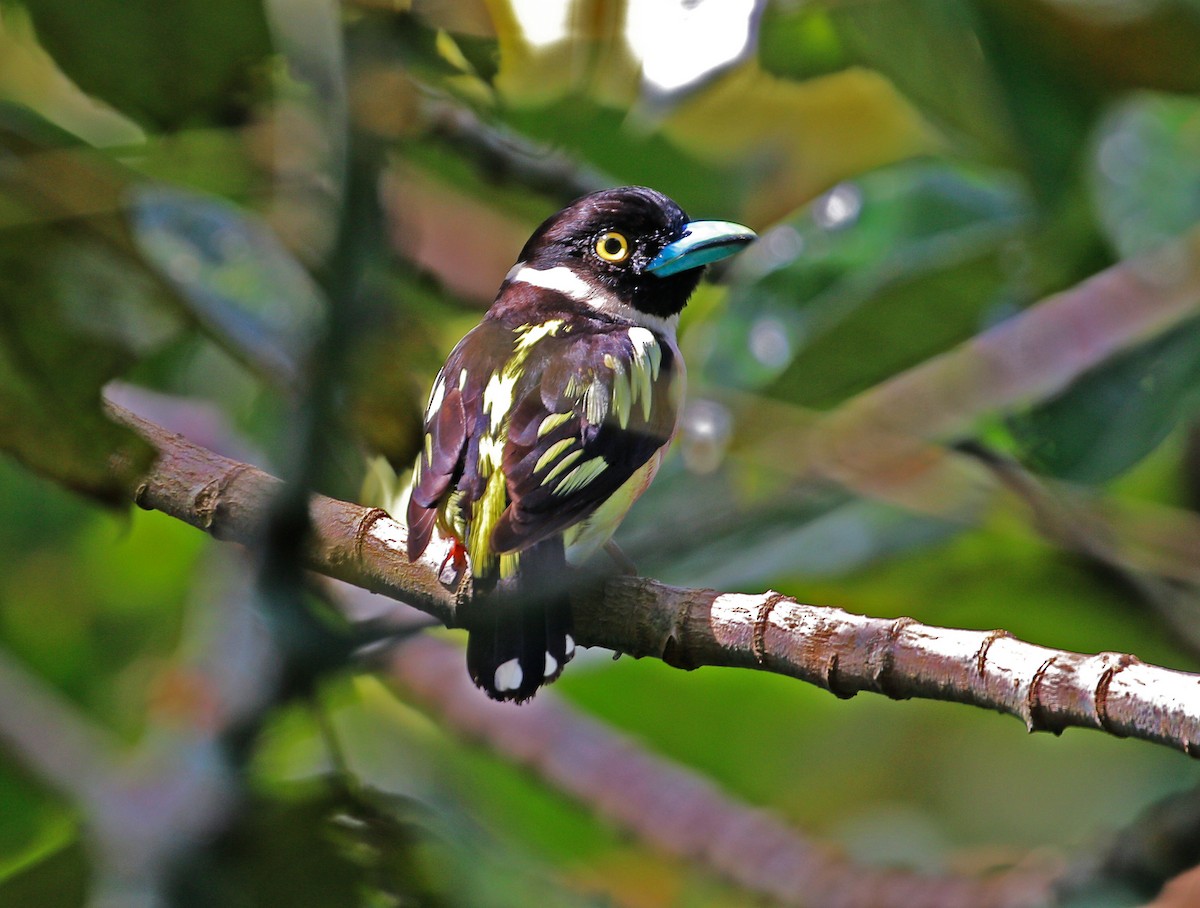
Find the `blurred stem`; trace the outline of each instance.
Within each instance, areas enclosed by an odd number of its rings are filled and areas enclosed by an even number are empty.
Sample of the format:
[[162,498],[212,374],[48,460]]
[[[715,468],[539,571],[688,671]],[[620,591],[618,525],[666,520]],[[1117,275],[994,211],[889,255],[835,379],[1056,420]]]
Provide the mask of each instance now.
[[95,796],[99,780],[115,766],[117,750],[114,742],[99,728],[90,723],[72,706],[12,660],[7,653],[0,652],[0,738],[5,739],[24,763],[51,785],[78,802],[90,802]]
[[1106,518],[1093,501],[1062,486],[1055,489],[1013,460],[972,440],[959,445],[959,450],[978,459],[991,470],[999,482],[1027,505],[1035,527],[1044,537],[1090,561],[1096,570],[1148,605],[1171,633],[1175,642],[1195,658],[1200,658],[1200,628],[1197,624],[1198,591],[1195,581],[1165,577],[1145,569],[1139,570],[1127,565],[1120,549],[1120,539],[1116,531],[1122,525]]
[[397,646],[386,666],[387,675],[411,698],[467,739],[481,742],[583,804],[608,821],[666,853],[698,863],[749,892],[779,904],[812,908],[912,908],[1030,908],[1046,905],[1051,876],[1045,869],[1017,868],[986,878],[926,874],[861,865],[794,829],[772,813],[740,803],[698,773],[653,754],[606,725],[573,709],[552,691],[541,691],[536,699],[516,709],[487,701],[473,688],[463,668],[460,648],[427,636]]
[[1169,796],[1148,809],[1131,825],[1119,833],[1105,846],[1074,861],[1055,886],[1055,904],[1083,907],[1113,898],[1115,893],[1126,894],[1131,904],[1154,896],[1171,879],[1200,863],[1200,788]]
[[549,196],[563,205],[587,193],[613,186],[616,182],[612,178],[559,151],[553,151],[511,131],[485,122],[473,111],[461,104],[441,100],[430,102],[427,109],[434,135],[445,141],[453,150],[474,161],[485,175],[496,182],[511,182]]
[[328,707],[319,695],[310,701],[310,709],[327,752],[334,774],[342,787],[351,792],[357,791],[357,777],[352,773],[345,751]]
[[[309,508],[309,492],[328,483],[336,442],[344,431],[339,420],[338,394],[344,383],[361,327],[365,324],[362,279],[382,242],[382,218],[377,195],[382,152],[374,144],[350,142],[344,196],[335,242],[329,260],[316,276],[331,306],[323,335],[315,346],[308,367],[308,379],[302,403],[287,431],[285,483],[272,491],[275,496],[261,541],[260,593],[282,648],[293,663],[308,659],[314,628],[305,603],[307,550],[313,529]],[[310,685],[317,669],[315,664],[301,666],[301,684]]]

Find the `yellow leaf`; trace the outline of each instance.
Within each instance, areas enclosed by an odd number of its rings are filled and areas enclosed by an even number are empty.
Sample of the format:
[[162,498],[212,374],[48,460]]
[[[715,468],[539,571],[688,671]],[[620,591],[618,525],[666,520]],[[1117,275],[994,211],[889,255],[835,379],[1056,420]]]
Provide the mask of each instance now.
[[771,223],[838,182],[875,167],[934,150],[938,141],[932,129],[884,76],[860,67],[800,82],[771,76],[752,61],[739,66],[696,93],[668,115],[662,126],[663,134],[696,157],[718,166],[749,164],[761,167],[761,183],[743,215],[751,224]]
[[568,95],[585,95],[601,103],[619,107],[632,106],[640,88],[640,65],[633,55],[624,36],[627,9],[624,0],[585,0],[548,4],[540,0],[487,0],[499,45],[500,65],[494,86],[508,104],[523,106],[545,105]]

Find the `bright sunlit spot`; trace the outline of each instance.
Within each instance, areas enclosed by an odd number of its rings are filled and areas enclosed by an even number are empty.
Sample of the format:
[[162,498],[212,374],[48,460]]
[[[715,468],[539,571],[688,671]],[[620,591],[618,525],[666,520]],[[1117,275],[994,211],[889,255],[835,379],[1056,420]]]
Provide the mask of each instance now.
[[762,365],[772,369],[782,369],[792,360],[792,344],[786,327],[778,318],[764,316],[755,321],[751,328],[748,340],[750,352]]
[[671,92],[696,81],[715,69],[738,59],[749,43],[755,0],[629,0],[627,16],[627,38],[634,54],[642,60],[644,81],[660,91]]
[[544,47],[562,40],[567,36],[571,11],[573,4],[567,0],[511,0],[512,11],[518,20],[523,34],[528,43],[536,47]]
[[856,221],[862,209],[863,199],[861,190],[852,183],[842,183],[832,189],[813,203],[812,214],[818,225],[828,230],[833,230],[850,226]]

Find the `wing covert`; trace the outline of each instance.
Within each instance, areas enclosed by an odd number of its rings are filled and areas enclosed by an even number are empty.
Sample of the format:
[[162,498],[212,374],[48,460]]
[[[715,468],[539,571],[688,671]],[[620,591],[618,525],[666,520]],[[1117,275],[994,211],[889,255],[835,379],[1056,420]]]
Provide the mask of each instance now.
[[414,468],[407,514],[409,556],[412,561],[423,552],[431,537],[440,510],[450,495],[458,493],[468,513],[471,503],[483,492],[478,470],[478,426],[482,411],[486,380],[497,362],[502,363],[511,348],[511,336],[493,324],[484,322],[468,333],[452,351],[434,383],[425,417],[422,449]]
[[572,337],[568,335],[545,339],[539,344],[536,358],[541,369],[527,371],[530,382],[510,415],[503,465],[510,503],[493,530],[492,545],[497,552],[520,551],[587,518],[670,441],[675,428],[677,407],[671,380],[676,353],[645,328],[617,326],[611,331]]

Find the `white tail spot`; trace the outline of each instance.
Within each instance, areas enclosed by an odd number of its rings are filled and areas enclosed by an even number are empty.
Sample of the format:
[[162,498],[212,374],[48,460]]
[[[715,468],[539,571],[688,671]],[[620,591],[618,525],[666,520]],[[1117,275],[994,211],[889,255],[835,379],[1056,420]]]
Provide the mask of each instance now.
[[558,669],[558,662],[548,651],[545,655],[545,662],[544,677],[551,677]]
[[565,656],[568,660],[574,655],[575,649],[575,643],[571,635],[567,634],[565,637]]
[[494,677],[494,687],[498,692],[516,690],[522,685],[523,674],[517,658],[513,658],[503,663],[496,669]]

